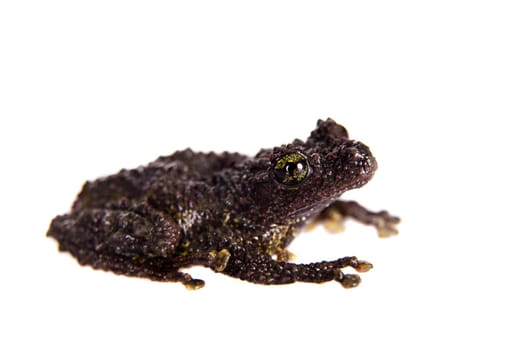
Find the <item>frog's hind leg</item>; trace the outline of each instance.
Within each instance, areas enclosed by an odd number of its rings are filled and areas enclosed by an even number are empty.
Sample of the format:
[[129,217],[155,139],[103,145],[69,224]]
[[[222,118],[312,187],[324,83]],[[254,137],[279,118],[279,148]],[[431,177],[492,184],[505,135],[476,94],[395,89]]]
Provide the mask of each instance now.
[[400,219],[390,214],[386,211],[372,212],[354,201],[345,201],[337,200],[319,213],[312,222],[313,224],[322,223],[329,232],[339,232],[344,230],[344,226],[343,221],[347,218],[352,218],[364,224],[371,225],[375,227],[380,237],[386,237],[394,235],[398,233],[396,226],[400,221]]
[[179,268],[201,263],[209,264],[208,252],[202,256],[181,256],[177,250],[180,242],[180,231],[174,220],[150,207],[146,204],[130,204],[125,207],[111,206],[107,209],[85,209],[58,216],[53,220],[48,231],[47,235],[57,240],[59,244],[59,250],[70,252],[78,261],[82,265],[89,265],[95,268],[129,276],[143,277],[159,281],[180,281],[189,288],[195,289],[205,284],[203,281],[193,279],[187,274],[179,272]]
[[[224,249],[220,251],[212,250],[208,252],[196,252],[168,259],[147,259],[144,263],[151,271],[155,271],[155,275],[141,277],[148,277],[155,280],[166,281],[181,282],[187,289],[194,290],[202,288],[205,284],[204,280],[195,279],[189,274],[178,271],[179,268],[189,267],[197,265],[208,267],[217,272],[222,272],[228,264],[230,254],[228,250]],[[176,271],[172,270],[174,266],[178,267]]]

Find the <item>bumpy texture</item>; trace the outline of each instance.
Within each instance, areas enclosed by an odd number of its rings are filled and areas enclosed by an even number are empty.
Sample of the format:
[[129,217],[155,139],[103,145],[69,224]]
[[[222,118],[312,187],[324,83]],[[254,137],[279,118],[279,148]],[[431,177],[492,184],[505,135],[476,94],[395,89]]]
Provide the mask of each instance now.
[[58,216],[52,221],[47,235],[58,240],[60,250],[70,252],[81,264],[130,276],[144,277],[161,281],[179,281],[192,290],[202,287],[204,282],[178,270],[195,265],[207,266],[215,271],[255,283],[268,284],[284,284],[298,281],[318,283],[334,280],[348,288],[358,285],[361,279],[355,274],[344,274],[341,269],[351,267],[360,272],[368,271],[372,265],[355,257],[346,257],[333,261],[304,264],[289,263],[291,255],[286,248],[307,222],[324,222],[328,228],[339,229],[344,218],[351,217],[361,222],[376,226],[381,237],[397,233],[395,226],[400,220],[384,211],[376,213],[367,210],[355,202],[345,202],[336,199],[345,191],[363,186],[369,181],[377,168],[377,164],[368,147],[358,141],[350,140],[345,128],[329,119],[317,122],[317,127],[305,142],[297,139],[288,145],[260,150],[254,158],[235,153],[197,153],[188,149],[161,157],[146,166],[130,170],[122,170],[117,174],[85,183],[69,214]]

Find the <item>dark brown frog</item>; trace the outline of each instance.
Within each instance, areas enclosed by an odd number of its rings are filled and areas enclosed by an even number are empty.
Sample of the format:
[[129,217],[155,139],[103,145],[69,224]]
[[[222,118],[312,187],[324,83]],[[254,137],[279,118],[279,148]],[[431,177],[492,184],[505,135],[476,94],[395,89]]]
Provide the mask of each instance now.
[[299,281],[317,283],[337,281],[347,288],[357,286],[361,280],[357,274],[345,274],[342,269],[350,266],[360,273],[369,270],[372,265],[353,256],[345,257],[336,260],[301,264],[292,263],[287,247],[307,223],[323,222],[336,229],[342,220],[349,217],[376,227],[381,237],[397,233],[395,226],[400,220],[385,211],[372,213],[355,202],[338,200],[339,196],[349,190],[363,186],[369,181],[377,168],[377,164],[368,147],[358,141],[350,140],[345,128],[329,119],[321,121],[305,142],[296,139],[292,143],[271,149],[262,149],[254,158],[236,153],[197,153],[188,149],[161,157],[146,166],[120,172],[85,184],[70,212],[56,217],[52,222],[47,235],[58,240],[60,250],[70,252],[81,264],[130,276],[144,277],[161,281],[179,281],[191,289],[201,288],[205,282],[179,270],[196,265],[206,266],[217,272],[255,283],[266,284],[285,284]]

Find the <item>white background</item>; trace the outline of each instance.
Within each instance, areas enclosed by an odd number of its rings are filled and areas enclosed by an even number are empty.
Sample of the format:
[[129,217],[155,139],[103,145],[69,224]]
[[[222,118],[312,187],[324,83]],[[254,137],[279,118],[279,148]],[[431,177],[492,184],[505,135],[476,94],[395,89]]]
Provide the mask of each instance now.
[[[525,94],[525,12],[519,1],[267,1],[261,2],[237,1],[3,1],[0,6],[0,76],[1,228],[0,349],[34,348],[81,349],[251,348],[460,349],[475,348],[521,349],[525,348],[523,177]],[[193,276],[207,280],[206,288],[192,293],[180,285],[128,278],[81,267],[69,255],[57,253],[56,243],[44,235],[53,216],[67,211],[83,181],[149,162],[159,155],[190,146],[198,150],[232,150],[254,155],[258,149],[306,138],[319,118],[331,117],[347,127],[352,137],[369,144],[381,165],[372,183],[347,195],[374,209],[387,209],[403,218],[399,236],[381,241],[370,228],[349,222],[344,234],[330,235],[320,230],[300,236],[291,248],[301,263],[354,254],[375,264],[358,288],[347,291],[334,282],[321,285],[257,286],[198,268],[191,269]]]

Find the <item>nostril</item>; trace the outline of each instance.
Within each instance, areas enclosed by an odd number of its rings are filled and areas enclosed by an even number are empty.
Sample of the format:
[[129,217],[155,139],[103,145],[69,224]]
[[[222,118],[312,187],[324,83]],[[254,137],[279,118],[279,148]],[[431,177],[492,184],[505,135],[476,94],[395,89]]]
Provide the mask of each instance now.
[[361,165],[363,174],[369,173],[375,171],[377,164],[373,158],[366,158],[362,163]]
[[372,173],[376,170],[377,166],[375,159],[371,153],[371,152],[367,146],[361,143],[356,141],[352,147],[348,151],[350,157],[349,157],[355,168],[360,170],[362,174],[366,174],[372,172]]

